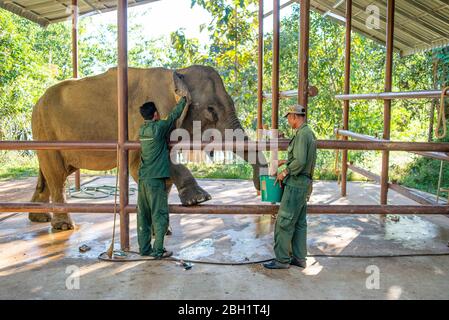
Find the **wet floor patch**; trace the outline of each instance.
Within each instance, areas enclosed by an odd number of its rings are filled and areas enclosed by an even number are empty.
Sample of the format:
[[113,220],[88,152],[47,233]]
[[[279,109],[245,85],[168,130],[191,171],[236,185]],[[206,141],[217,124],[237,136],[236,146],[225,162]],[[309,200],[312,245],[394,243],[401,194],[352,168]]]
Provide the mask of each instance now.
[[[351,255],[383,255],[449,252],[447,245],[449,238],[449,220],[437,219],[433,216],[328,215],[309,215],[308,220],[308,245],[310,254]],[[271,216],[217,215],[178,215],[170,215],[170,223],[174,234],[166,237],[165,246],[174,252],[174,257],[186,260],[196,260],[225,263],[241,263],[263,261],[273,257],[273,233],[275,221]],[[106,214],[72,214],[77,226],[75,230],[60,232],[52,231],[50,225],[29,222],[26,215],[22,214],[0,221],[0,253],[3,257],[0,267],[10,269],[28,262],[58,256],[84,260],[95,259],[109,248],[112,234],[113,216]],[[342,204],[376,204],[379,190],[378,185],[363,183],[348,183],[350,196],[346,198],[339,197],[338,185],[333,182],[316,182],[311,203]],[[227,181],[199,180],[199,184],[214,197],[209,203],[233,204],[242,202],[260,204],[260,197],[257,197],[251,181]],[[131,215],[130,223],[131,250],[137,251],[136,226],[135,215]],[[112,185],[116,182],[113,177],[92,180],[91,185]],[[396,200],[393,204],[413,204],[413,202],[391,191],[391,198]],[[169,197],[171,203],[180,202],[175,187]],[[80,252],[79,247],[85,244],[93,249],[86,252]],[[90,202],[104,203],[114,201],[112,197]],[[69,202],[82,202],[82,199],[69,199]],[[131,203],[136,202],[135,195],[130,198]],[[116,243],[119,233],[117,224]]]

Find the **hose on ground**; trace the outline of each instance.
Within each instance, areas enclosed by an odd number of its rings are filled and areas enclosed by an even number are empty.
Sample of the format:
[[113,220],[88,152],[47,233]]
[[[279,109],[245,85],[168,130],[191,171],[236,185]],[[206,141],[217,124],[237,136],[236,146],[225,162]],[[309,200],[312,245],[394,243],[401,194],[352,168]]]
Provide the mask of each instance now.
[[[106,252],[100,254],[98,258],[103,261],[116,262],[126,262],[149,261],[169,261],[194,263],[199,264],[222,265],[236,266],[237,265],[246,265],[259,264],[265,262],[271,261],[272,259],[259,260],[255,261],[241,262],[216,262],[210,261],[192,260],[180,259],[171,257],[158,260],[153,258],[149,258],[145,257],[129,259],[114,259],[104,258],[107,257]],[[417,257],[444,256],[449,256],[449,252],[441,252],[439,253],[427,253],[405,254],[377,255],[343,255],[335,254],[337,255],[329,254],[311,254],[306,257],[312,258],[340,258],[361,259],[384,258],[394,258]],[[138,252],[128,251],[129,253],[138,254]]]

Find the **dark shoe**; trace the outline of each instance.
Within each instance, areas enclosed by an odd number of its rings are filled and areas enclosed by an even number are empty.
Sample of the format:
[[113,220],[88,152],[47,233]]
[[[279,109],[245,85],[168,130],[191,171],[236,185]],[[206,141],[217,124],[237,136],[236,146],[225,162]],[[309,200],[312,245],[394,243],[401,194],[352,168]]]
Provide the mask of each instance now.
[[164,248],[164,252],[160,255],[156,255],[154,256],[156,260],[157,259],[161,259],[170,257],[174,254],[173,253],[172,251],[165,250]]
[[169,226],[166,233],[167,236],[171,236],[172,234],[172,228]]
[[302,268],[306,268],[307,265],[306,260],[307,259],[298,259],[294,257],[292,257],[290,264],[291,265],[292,265]]
[[268,269],[287,269],[289,268],[289,264],[286,263],[282,263],[276,260],[272,260],[271,262],[264,263],[263,266]]

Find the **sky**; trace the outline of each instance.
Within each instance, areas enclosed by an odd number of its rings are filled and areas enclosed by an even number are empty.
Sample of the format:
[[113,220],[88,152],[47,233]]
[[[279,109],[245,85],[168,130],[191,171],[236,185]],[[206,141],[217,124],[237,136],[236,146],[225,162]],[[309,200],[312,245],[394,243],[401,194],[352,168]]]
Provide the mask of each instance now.
[[[169,36],[171,33],[183,27],[185,35],[189,38],[198,38],[202,44],[207,44],[209,37],[206,30],[200,31],[200,24],[210,24],[212,20],[212,16],[198,4],[191,8],[191,0],[162,0],[151,3],[130,8],[128,10],[130,19],[129,24],[133,23],[143,25],[147,38],[158,38],[162,36]],[[95,32],[95,26],[100,24],[111,23],[116,23],[117,15],[116,11],[96,15],[89,28],[91,32]],[[272,16],[264,18],[264,32],[272,32]],[[272,11],[272,1],[264,1],[264,12]],[[281,10],[281,18],[291,13],[291,6]],[[281,0],[281,5],[289,0]]]

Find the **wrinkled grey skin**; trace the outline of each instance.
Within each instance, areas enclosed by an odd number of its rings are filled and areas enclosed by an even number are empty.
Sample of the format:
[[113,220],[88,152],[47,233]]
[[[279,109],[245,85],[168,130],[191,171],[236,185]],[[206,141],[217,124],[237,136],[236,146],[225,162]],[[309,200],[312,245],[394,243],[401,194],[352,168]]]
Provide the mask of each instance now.
[[[237,117],[235,107],[233,101],[226,91],[221,78],[217,72],[211,67],[199,66],[193,66],[185,69],[177,70],[178,73],[182,75],[182,79],[185,83],[192,98],[192,102],[181,127],[185,129],[193,136],[193,127],[194,121],[201,121],[201,132],[203,133],[209,129],[217,129],[225,139],[225,129],[241,130],[244,135],[244,140],[249,140],[244,131]],[[257,161],[252,161],[253,173],[253,182],[256,189],[260,190],[259,174],[267,169],[267,164],[263,153],[253,154],[246,152],[243,155],[244,160],[248,162],[248,157]],[[178,189],[181,193],[185,191],[179,188],[185,185],[188,190],[193,186],[198,186],[192,175],[186,172],[182,169],[178,172],[178,167],[186,168],[183,166],[172,165],[172,176]],[[199,199],[195,196],[203,192],[198,189],[193,188],[191,196],[186,199],[192,199],[192,203],[188,200],[182,204],[196,204],[203,201],[201,197]],[[179,176],[182,176],[183,181],[176,181]],[[204,138],[208,140],[211,136],[206,134]]]
[[[128,73],[129,83],[129,140],[138,140],[138,131],[143,121],[138,108],[147,101],[154,101],[162,117],[167,116],[181,96],[186,95],[190,96],[191,101],[177,123],[177,127],[186,128],[191,134],[193,121],[202,121],[202,131],[215,128],[225,136],[225,129],[241,129],[232,100],[226,91],[219,75],[213,68],[202,66],[193,66],[176,71],[162,68],[139,69],[130,68]],[[78,80],[67,80],[49,88],[34,107],[32,119],[33,140],[50,141],[71,141],[117,140],[117,69],[113,68],[103,74]],[[39,150],[37,154],[40,168],[36,189],[31,201],[64,203],[64,185],[67,177],[79,168],[94,170],[109,170],[116,167],[116,153],[103,151],[51,150]],[[199,186],[190,172],[183,164],[171,164],[170,184],[174,183],[177,187],[182,204],[193,205],[209,200],[211,196]],[[30,221],[43,222],[51,222],[54,229],[66,230],[75,228],[69,214],[64,213],[46,214],[37,214],[29,213]],[[131,176],[138,182],[138,170],[140,162],[140,151],[129,151],[129,168]],[[259,190],[259,170],[266,167],[266,161],[261,153],[261,163],[253,164],[254,172],[253,178],[255,187]],[[249,154],[244,154],[245,160]]]

